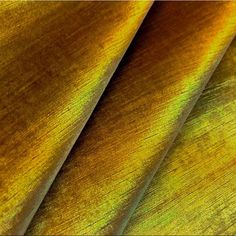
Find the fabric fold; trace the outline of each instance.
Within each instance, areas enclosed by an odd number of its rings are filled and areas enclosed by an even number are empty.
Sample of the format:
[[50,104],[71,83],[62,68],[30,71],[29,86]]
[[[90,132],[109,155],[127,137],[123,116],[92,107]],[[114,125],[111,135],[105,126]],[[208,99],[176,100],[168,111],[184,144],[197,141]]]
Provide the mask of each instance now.
[[236,41],[235,39],[227,51],[224,57],[183,127],[174,144],[161,166],[144,197],[131,219],[125,231],[125,235],[234,235],[236,231],[236,188],[235,184],[236,174],[236,76]]
[[46,235],[117,234],[121,233],[128,221],[133,211],[184,121],[195,103],[235,33],[235,3],[229,2],[162,2],[153,5],[126,55],[122,64],[117,71],[84,130],[75,145],[68,158],[35,216],[27,233],[28,235],[41,234]]
[[23,234],[29,223],[77,138],[95,106],[110,78],[151,5],[151,2],[52,2],[10,1],[0,3],[0,76],[1,84],[0,88],[1,104],[1,169],[0,180],[1,184],[0,209],[0,234]]

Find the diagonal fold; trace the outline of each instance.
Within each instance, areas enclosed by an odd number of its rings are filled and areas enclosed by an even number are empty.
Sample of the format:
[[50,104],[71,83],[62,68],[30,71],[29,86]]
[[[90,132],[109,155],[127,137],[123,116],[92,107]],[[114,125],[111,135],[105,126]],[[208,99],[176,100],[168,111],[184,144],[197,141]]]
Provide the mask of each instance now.
[[113,78],[99,104],[58,175],[43,203],[36,214],[27,233],[32,234],[56,235],[95,234],[118,234],[122,232],[137,204],[185,120],[219,62],[235,33],[236,21],[235,13],[236,5],[232,2],[164,2],[159,4],[155,3],[144,22],[123,61]]
[[148,2],[49,2],[11,1],[0,3],[0,63],[1,129],[0,133],[1,145],[1,169],[0,180],[1,184],[0,209],[0,234],[23,234],[34,214],[90,115],[114,71],[152,3]]

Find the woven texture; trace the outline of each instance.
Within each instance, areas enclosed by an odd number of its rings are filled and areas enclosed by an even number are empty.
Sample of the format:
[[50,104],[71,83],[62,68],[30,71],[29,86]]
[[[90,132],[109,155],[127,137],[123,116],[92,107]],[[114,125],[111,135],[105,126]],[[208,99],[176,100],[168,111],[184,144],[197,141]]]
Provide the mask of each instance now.
[[150,6],[149,2],[58,2],[13,2],[0,2],[0,46],[1,56],[0,61],[1,131],[1,172],[0,179],[1,183],[0,210],[0,234],[7,234],[23,233],[57,173],[68,154],[106,86]]
[[161,4],[155,4],[148,14],[122,64],[118,69],[93,115],[66,162],[36,215],[28,232],[30,234],[59,234],[64,235],[87,234],[117,234],[121,233],[142,194],[191,109],[235,33],[236,20],[232,3],[199,3],[195,2],[171,3],[166,2]]
[[221,63],[214,74],[197,104],[188,119],[157,174],[154,178],[152,183],[126,229],[125,234],[134,235],[235,235],[236,231],[236,188],[235,184],[236,174],[236,74],[236,39],[227,51]]

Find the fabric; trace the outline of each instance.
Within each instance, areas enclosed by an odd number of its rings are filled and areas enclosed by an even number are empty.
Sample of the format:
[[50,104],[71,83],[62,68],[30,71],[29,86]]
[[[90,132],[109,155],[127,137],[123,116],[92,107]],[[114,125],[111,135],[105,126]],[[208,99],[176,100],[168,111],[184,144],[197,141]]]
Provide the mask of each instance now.
[[0,138],[1,147],[0,154],[1,158],[0,191],[0,234],[23,234],[34,214],[80,133],[129,44],[150,7],[151,2],[52,2],[10,1],[0,3],[0,69],[1,123]]
[[201,97],[188,119],[161,167],[154,179],[132,218],[125,231],[125,235],[235,235],[236,231],[236,187],[235,183],[236,175],[236,77],[236,40],[234,40],[216,71],[210,81]]
[[140,198],[153,176],[185,119],[193,106],[234,35],[236,26],[235,3],[229,2],[176,2],[164,2],[160,4],[154,4],[125,58],[122,64],[118,69],[99,104],[56,179],[34,218],[26,234],[33,235],[47,235],[120,234],[124,228]]

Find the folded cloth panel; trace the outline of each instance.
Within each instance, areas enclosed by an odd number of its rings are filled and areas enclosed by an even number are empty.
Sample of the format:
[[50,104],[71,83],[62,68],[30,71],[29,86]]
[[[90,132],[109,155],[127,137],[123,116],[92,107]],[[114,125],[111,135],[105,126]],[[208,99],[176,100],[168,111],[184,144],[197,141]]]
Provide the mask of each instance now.
[[29,235],[39,234],[48,235],[114,234],[121,233],[130,216],[148,184],[185,118],[195,102],[212,72],[232,38],[236,27],[235,4],[228,2],[164,2],[154,4],[126,55],[122,64],[118,69],[99,104],[67,160],[27,231]]
[[235,235],[236,231],[236,187],[235,183],[236,175],[236,64],[236,40],[234,40],[214,74],[197,104],[191,113],[181,132],[176,140],[174,145],[170,150],[161,167],[132,218],[125,231],[125,234],[132,235]]
[[1,184],[0,209],[0,233],[5,235],[23,233],[62,164],[97,102],[148,10],[151,4],[150,2],[51,2],[12,1],[14,2],[0,2],[0,58],[1,134],[1,169],[0,180]]

